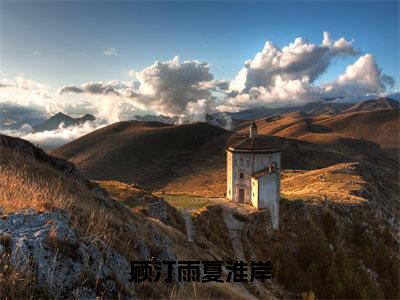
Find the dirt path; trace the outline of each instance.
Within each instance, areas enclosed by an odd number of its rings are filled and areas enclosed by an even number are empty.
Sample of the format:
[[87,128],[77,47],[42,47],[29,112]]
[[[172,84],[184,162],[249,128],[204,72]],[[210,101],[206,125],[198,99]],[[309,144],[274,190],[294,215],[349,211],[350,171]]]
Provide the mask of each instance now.
[[193,240],[193,224],[191,216],[188,212],[183,212],[183,216],[185,223],[187,238],[189,242],[192,242]]

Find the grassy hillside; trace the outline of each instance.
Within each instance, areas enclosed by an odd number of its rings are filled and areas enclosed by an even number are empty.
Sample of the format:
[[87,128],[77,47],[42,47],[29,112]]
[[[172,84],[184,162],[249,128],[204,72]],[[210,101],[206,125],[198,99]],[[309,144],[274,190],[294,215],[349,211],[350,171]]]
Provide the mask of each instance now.
[[[91,182],[84,178],[72,164],[45,154],[42,150],[23,140],[0,136],[1,147],[0,174],[0,205],[4,211],[0,224],[26,213],[24,209],[33,208],[38,218],[44,218],[51,213],[68,216],[68,222],[79,237],[73,242],[66,240],[53,228],[46,239],[40,240],[40,234],[56,221],[50,220],[31,237],[30,244],[40,243],[40,249],[48,248],[49,261],[83,264],[84,258],[74,254],[77,250],[104,245],[111,247],[127,261],[147,257],[187,260],[224,260],[234,258],[248,261],[272,259],[274,280],[265,283],[247,284],[186,284],[146,283],[129,286],[111,276],[96,277],[89,269],[78,273],[80,280],[78,286],[65,286],[66,293],[76,289],[93,291],[96,296],[107,297],[109,282],[116,282],[113,297],[129,296],[137,298],[205,298],[234,299],[298,298],[305,292],[312,293],[319,298],[398,298],[399,269],[397,232],[399,204],[397,198],[399,190],[395,172],[382,167],[372,168],[361,163],[344,163],[317,170],[287,170],[283,172],[283,197],[280,210],[280,230],[273,232],[268,211],[245,211],[228,203],[215,204],[211,198],[199,204],[200,198],[185,196],[166,196],[168,202],[182,209],[182,213],[158,197],[147,193],[138,186],[114,181]],[[35,271],[36,260],[32,265],[32,272],[25,273],[14,268],[12,257],[16,255],[18,242],[18,232],[9,231],[8,235],[0,235],[0,243],[4,250],[0,266],[7,271],[0,276],[0,292],[8,298],[25,298],[32,295],[47,296],[58,292],[42,284]],[[190,202],[194,203],[188,219],[184,214]],[[189,238],[188,221],[192,230]],[[97,260],[100,252],[91,259]],[[42,259],[33,255],[31,259]]]
[[[201,241],[207,246],[202,248],[187,239],[182,215],[174,208],[156,196],[145,193],[138,187],[132,187],[116,182],[101,182],[101,185],[110,190],[111,196],[96,183],[86,180],[73,165],[63,160],[48,156],[40,149],[23,140],[0,135],[0,180],[0,206],[1,210],[0,229],[4,222],[22,216],[26,221],[26,238],[21,232],[9,229],[7,233],[0,232],[0,266],[2,270],[0,277],[0,294],[7,299],[24,299],[32,297],[75,297],[75,292],[92,292],[95,296],[109,298],[130,297],[146,299],[150,297],[173,298],[206,298],[245,299],[249,292],[245,289],[239,289],[232,284],[195,284],[159,283],[127,285],[114,275],[98,269],[93,270],[84,265],[88,262],[80,251],[100,248],[90,256],[90,263],[103,265],[121,255],[121,259],[114,262],[118,268],[123,268],[122,259],[126,262],[147,258],[190,260],[201,260],[222,259],[228,255],[205,238]],[[62,232],[50,226],[58,221],[50,219],[31,236],[30,232],[33,228],[27,220],[33,217],[41,220],[47,216],[65,216],[71,229],[77,236],[76,240],[71,241],[62,236]],[[72,261],[79,280],[72,284],[66,280],[61,288],[56,289],[51,285],[52,273],[51,265],[39,271],[46,275],[39,275],[38,269],[44,259],[64,265],[57,272],[57,276],[67,276],[69,271],[67,267]],[[39,245],[37,252],[32,252],[31,265],[27,265],[22,269],[17,268],[13,259],[18,256],[19,247],[25,247],[25,243],[35,247]],[[141,210],[132,209],[131,199],[140,199]],[[110,247],[113,256],[102,256],[103,247]],[[43,239],[41,235],[50,227],[49,235]],[[39,252],[46,251],[46,258]]]
[[[117,123],[95,131],[55,150],[51,153],[75,163],[85,176],[97,180],[116,180],[130,184],[136,182],[145,188],[171,194],[182,193],[212,197],[224,197],[226,183],[226,157],[225,150],[228,145],[243,138],[247,133],[247,123],[242,129],[240,135],[205,123],[200,123],[177,126],[155,122],[144,122],[133,121]],[[338,163],[359,161],[391,167],[394,162],[384,155],[377,144],[371,141],[341,136],[338,131],[345,132],[345,125],[338,125],[342,117],[325,115],[309,118],[304,114],[294,113],[285,117],[261,119],[257,121],[260,134],[274,135],[264,137],[270,144],[282,151],[282,169],[318,169]],[[330,118],[336,121],[337,133],[332,133],[327,125],[318,125],[322,122],[333,122]],[[310,142],[311,136],[303,140],[302,135],[308,135],[312,130],[312,134],[319,134],[323,139]],[[352,119],[355,123],[362,117],[347,115],[342,123]],[[388,125],[384,128],[392,128],[385,134],[390,139],[394,138],[394,129]],[[355,135],[366,126],[354,129]],[[326,139],[335,140],[331,143],[322,142]]]
[[372,99],[363,101],[352,106],[344,111],[345,113],[349,112],[353,112],[369,110],[382,109],[399,109],[399,102],[395,100],[388,98],[381,98],[377,99]]
[[193,172],[214,174],[215,170],[221,169],[227,139],[233,134],[221,128],[203,123],[176,126],[155,122],[145,122],[131,121],[117,123],[95,131],[55,150],[53,154],[70,160],[75,163],[86,176],[93,179],[114,179],[128,183],[135,182],[148,188],[160,188],[181,174]]
[[[302,114],[292,114],[284,116],[280,116],[257,120],[257,124],[259,129],[259,133],[266,135],[272,135],[289,138],[293,138],[318,144],[326,144],[344,146],[343,143],[350,142],[355,143],[353,148],[357,151],[361,152],[368,146],[368,142],[372,142],[378,145],[388,154],[397,159],[398,148],[400,143],[399,134],[399,109],[378,109],[352,112],[335,115],[331,115],[325,114],[317,116],[310,116]],[[245,132],[249,123],[244,123],[237,129],[241,132]]]

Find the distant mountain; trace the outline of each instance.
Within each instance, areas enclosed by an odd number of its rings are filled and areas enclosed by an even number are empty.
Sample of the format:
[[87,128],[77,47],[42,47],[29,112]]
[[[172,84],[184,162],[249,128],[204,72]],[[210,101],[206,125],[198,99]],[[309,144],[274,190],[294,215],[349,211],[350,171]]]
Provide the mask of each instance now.
[[151,121],[160,122],[168,124],[175,124],[180,119],[178,118],[180,117],[176,116],[171,117],[160,114],[158,115],[154,115],[148,114],[146,115],[135,115],[135,119],[138,121],[147,122]]
[[0,129],[11,130],[16,130],[20,128],[27,123],[30,127],[45,120],[46,116],[44,112],[35,108],[21,106],[21,105],[6,103],[0,103]]
[[389,98],[395,100],[400,101],[400,91],[396,91],[390,94],[386,95],[386,98]]
[[263,118],[274,115],[282,115],[290,113],[295,112],[301,111],[313,115],[317,115],[325,113],[336,114],[341,112],[347,109],[352,106],[352,104],[346,103],[339,103],[328,101],[322,101],[320,102],[313,102],[300,106],[288,106],[277,108],[271,108],[261,107],[249,109],[234,113],[227,113],[232,119],[251,120]]
[[96,117],[90,114],[86,114],[80,118],[73,118],[63,113],[60,112],[55,115],[51,117],[47,120],[40,123],[34,126],[33,125],[34,132],[49,131],[54,130],[58,128],[61,123],[63,123],[65,127],[77,125],[89,121],[94,121]]
[[352,106],[346,110],[344,111],[347,112],[354,112],[370,110],[381,109],[399,109],[400,106],[398,101],[388,98],[381,98],[377,99],[372,99],[363,101]]

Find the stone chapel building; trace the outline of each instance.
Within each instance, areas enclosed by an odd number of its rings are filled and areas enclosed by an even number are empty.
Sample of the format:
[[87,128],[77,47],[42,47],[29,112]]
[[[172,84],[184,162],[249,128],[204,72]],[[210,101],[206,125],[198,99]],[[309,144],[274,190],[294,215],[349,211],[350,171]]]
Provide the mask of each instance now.
[[279,228],[279,212],[280,190],[281,151],[273,148],[261,137],[257,136],[257,125],[253,122],[250,127],[250,136],[231,146],[227,150],[227,189],[226,196],[228,199],[236,202],[249,204],[259,209],[266,208],[270,211],[274,230]]

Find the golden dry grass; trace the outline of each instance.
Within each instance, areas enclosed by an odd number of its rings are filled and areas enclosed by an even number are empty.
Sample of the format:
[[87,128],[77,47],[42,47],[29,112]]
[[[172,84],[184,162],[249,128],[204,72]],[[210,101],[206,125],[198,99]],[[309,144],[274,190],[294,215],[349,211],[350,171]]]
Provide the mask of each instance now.
[[283,172],[282,181],[282,196],[288,199],[317,200],[315,201],[327,200],[335,202],[350,203],[360,203],[366,201],[365,199],[359,196],[361,192],[365,187],[366,183],[362,177],[352,172],[352,163],[343,163],[322,169],[309,171],[299,170],[296,171],[292,170]]
[[21,155],[6,148],[1,148],[0,181],[0,205],[6,214],[16,212],[24,209],[33,208],[39,211],[50,210],[61,210],[66,212],[71,218],[71,225],[87,235],[91,239],[95,240],[99,239],[105,241],[112,246],[119,246],[119,249],[126,253],[130,252],[129,240],[127,246],[121,248],[119,241],[121,237],[116,234],[116,229],[121,225],[128,221],[127,216],[134,220],[135,215],[126,215],[123,210],[123,207],[116,202],[111,201],[105,202],[95,197],[87,188],[84,183],[78,182],[76,179],[57,171],[47,164],[26,158]]
[[37,298],[44,299],[49,298],[45,290],[38,288],[36,284],[36,279],[33,274],[22,273],[18,271],[13,268],[10,262],[10,253],[5,253],[0,256],[0,295],[2,299],[28,299]]
[[189,211],[195,211],[202,208],[207,205],[212,203],[209,198],[194,195],[182,194],[159,194],[158,196],[162,197],[163,198],[171,205],[175,207],[180,210]]
[[137,186],[133,185],[128,185],[128,184],[117,181],[109,180],[110,181],[105,180],[103,181],[96,181],[99,185],[107,190],[110,194],[112,196],[123,201],[129,200],[136,197],[140,197],[145,195],[146,193],[143,189]]
[[[169,237],[172,242],[172,248],[179,260],[198,259],[211,259],[215,257],[222,257],[223,253],[208,241],[204,241],[207,251],[201,251],[191,243],[187,241],[185,234],[179,229],[164,224],[157,220],[148,218],[125,207],[120,201],[109,199],[105,201],[97,198],[88,190],[85,184],[78,182],[75,178],[64,174],[54,169],[48,164],[29,159],[3,146],[0,150],[1,155],[0,164],[0,205],[4,210],[4,218],[8,214],[25,209],[32,208],[42,211],[48,210],[63,211],[69,215],[72,226],[94,242],[100,240],[106,243],[123,255],[128,260],[137,259],[134,249],[134,243],[141,238],[150,247],[154,241],[152,236],[155,230]],[[234,286],[220,285],[184,284],[182,287],[161,283],[145,287],[137,285],[134,291],[129,291],[142,299],[155,298],[165,298],[180,299],[187,298],[200,299],[231,298],[243,298],[239,291],[235,291]],[[0,290],[1,298],[10,299],[27,299],[32,297],[47,298],[45,290],[38,289],[34,274],[21,273],[12,268],[9,258],[9,251],[0,258]],[[105,184],[118,195],[126,199],[133,195],[126,185],[115,182]],[[54,234],[50,233],[47,242],[54,250],[63,253],[67,250],[70,254],[74,249],[65,248]],[[140,237],[134,234],[128,235],[122,229],[126,224],[131,224],[140,228]],[[0,243],[5,246],[10,237],[0,236]]]

